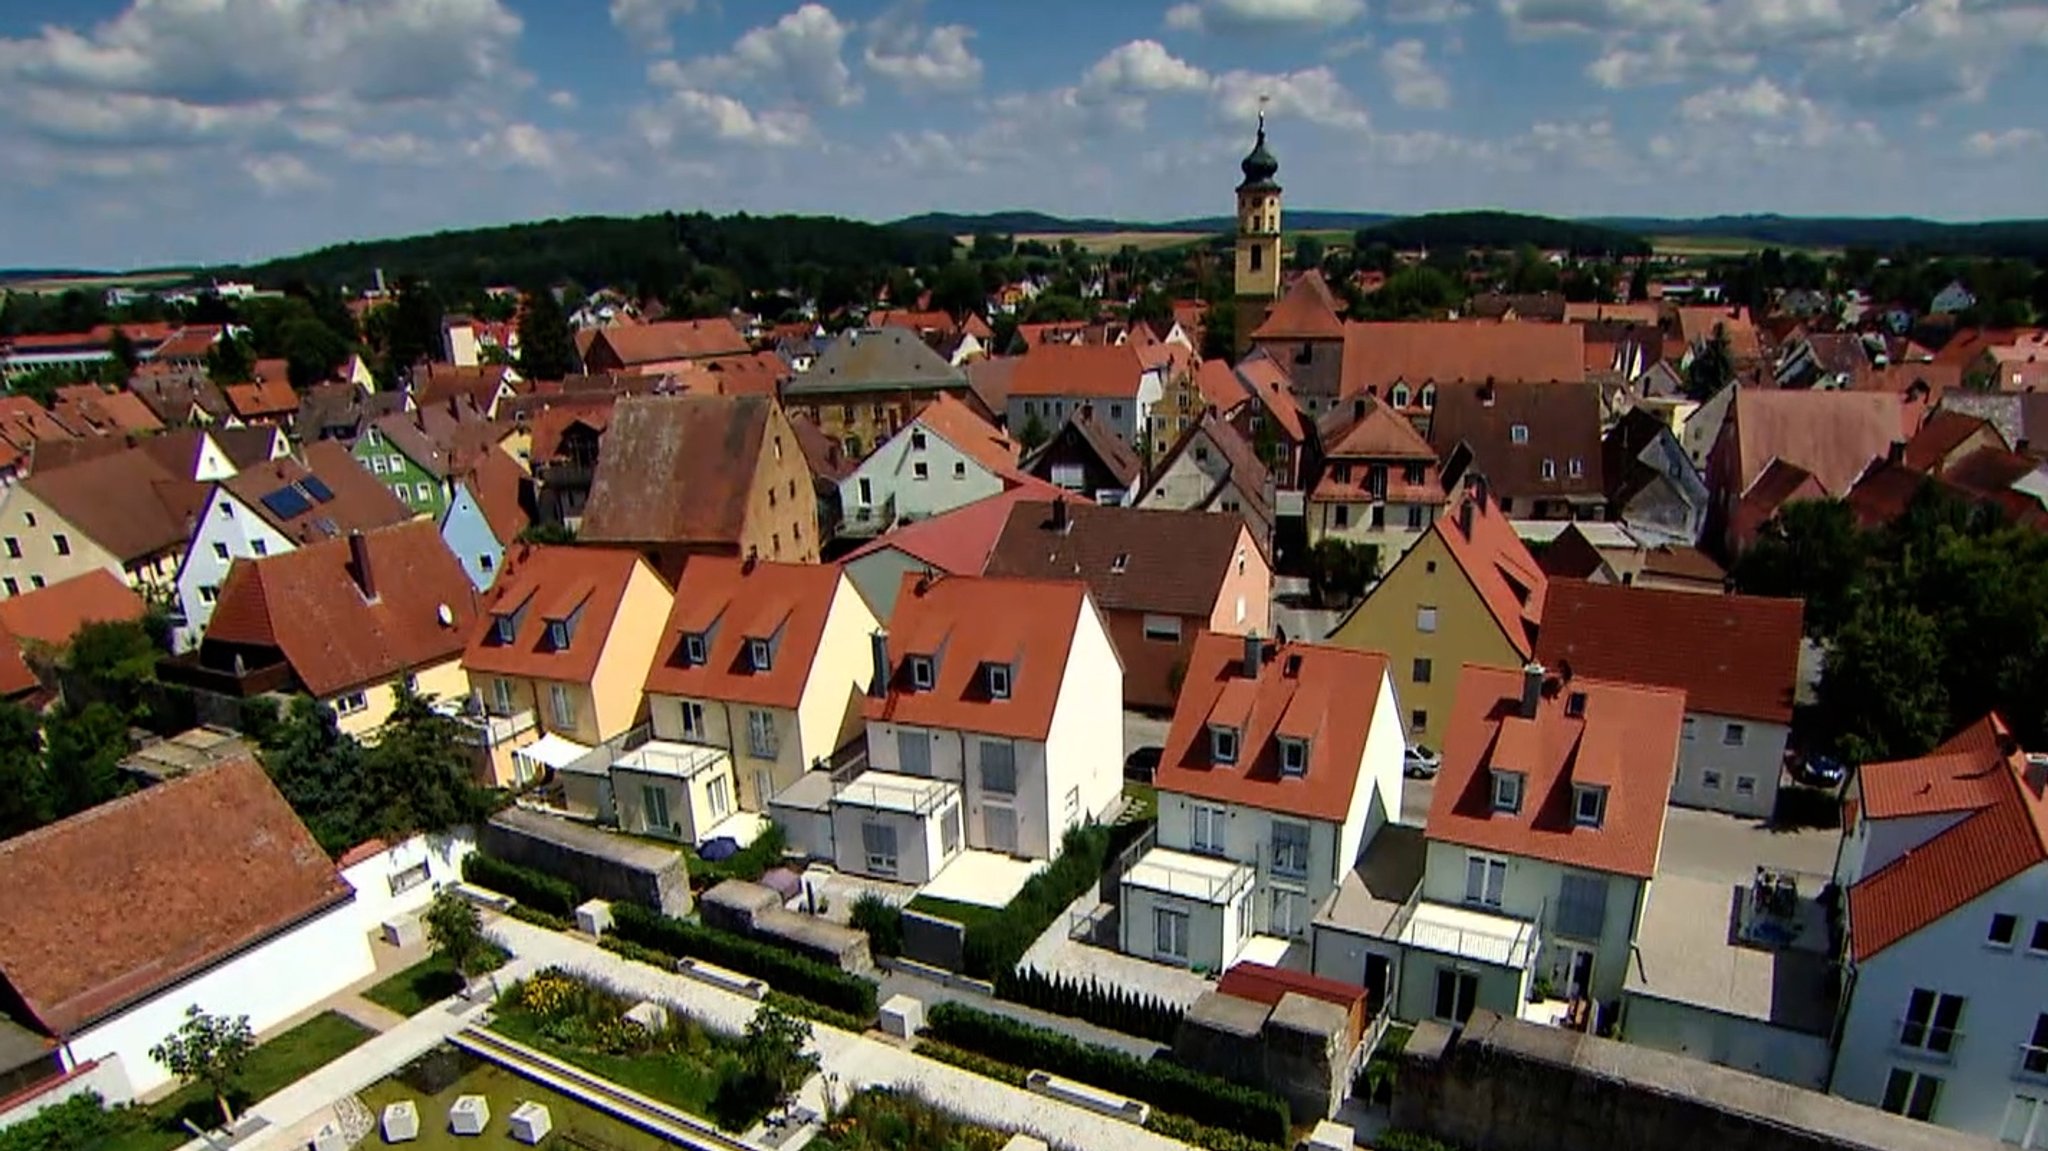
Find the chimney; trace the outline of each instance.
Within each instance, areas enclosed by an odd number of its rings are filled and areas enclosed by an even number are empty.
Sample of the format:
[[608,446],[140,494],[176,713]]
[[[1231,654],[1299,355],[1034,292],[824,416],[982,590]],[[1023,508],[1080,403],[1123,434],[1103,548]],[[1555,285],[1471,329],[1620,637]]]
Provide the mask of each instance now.
[[867,694],[873,698],[884,698],[887,694],[889,679],[889,659],[887,649],[887,630],[879,628],[871,634],[871,679]]
[[741,571],[743,575],[751,574],[755,569],[758,563],[758,548],[750,546],[742,563]]
[[2048,793],[2048,755],[2036,754],[2026,754],[2024,758],[2023,781],[2034,798],[2038,800]]
[[1532,719],[1536,717],[1543,689],[1546,670],[1542,664],[1531,660],[1522,669],[1522,690],[1519,713],[1523,719]]
[[1263,652],[1263,642],[1255,631],[1244,636],[1244,644],[1242,664],[1242,673],[1246,679],[1256,679],[1262,662]]
[[1472,540],[1473,528],[1475,496],[1469,496],[1460,503],[1458,524],[1461,535],[1468,541]]
[[1069,527],[1068,511],[1065,496],[1055,496],[1052,504],[1051,515],[1051,525],[1053,530],[1064,533]]
[[352,530],[347,537],[350,557],[349,561],[353,576],[365,599],[373,601],[379,598],[366,537],[361,531]]
[[1354,399],[1353,404],[1353,417],[1354,421],[1363,420],[1366,414],[1366,401],[1364,397],[1359,397]]

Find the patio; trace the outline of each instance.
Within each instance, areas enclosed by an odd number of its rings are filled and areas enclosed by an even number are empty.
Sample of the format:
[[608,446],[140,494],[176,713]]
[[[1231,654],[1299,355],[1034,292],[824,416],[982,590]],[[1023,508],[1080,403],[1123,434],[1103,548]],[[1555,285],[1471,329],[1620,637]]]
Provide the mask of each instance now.
[[1021,860],[1007,855],[968,848],[951,861],[939,874],[917,891],[918,896],[994,908],[1006,906],[1017,894],[1028,880],[1049,866],[1046,860]]

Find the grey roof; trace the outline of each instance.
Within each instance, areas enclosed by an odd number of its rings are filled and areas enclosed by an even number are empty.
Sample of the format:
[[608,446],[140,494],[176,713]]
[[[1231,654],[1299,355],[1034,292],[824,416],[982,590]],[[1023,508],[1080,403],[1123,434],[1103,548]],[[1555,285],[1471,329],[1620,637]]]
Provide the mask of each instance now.
[[965,388],[966,373],[950,364],[912,331],[894,327],[878,330],[847,330],[821,353],[809,371],[795,376],[785,388],[785,394],[797,395],[884,389],[924,389]]
[[2028,443],[2030,450],[2038,451],[2048,443],[2048,395],[2037,393],[1978,393],[1949,388],[1940,399],[1939,407],[1988,421],[2011,444]]

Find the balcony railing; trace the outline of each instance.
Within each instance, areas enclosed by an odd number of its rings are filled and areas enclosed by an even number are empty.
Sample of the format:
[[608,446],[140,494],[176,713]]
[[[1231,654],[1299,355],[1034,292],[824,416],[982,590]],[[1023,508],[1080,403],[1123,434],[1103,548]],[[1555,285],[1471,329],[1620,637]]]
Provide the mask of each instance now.
[[905,811],[919,818],[931,815],[951,797],[955,789],[950,785],[942,785],[931,782],[908,783],[862,777],[850,783],[840,785],[834,792],[834,802],[891,811]]
[[2017,1079],[2039,1082],[2048,1082],[2048,1047],[2023,1044],[2019,1046],[2013,1077]]
[[598,745],[562,770],[575,774],[598,776],[608,776],[612,765],[653,739],[651,726],[643,724]]
[[534,729],[538,725],[535,710],[528,708],[507,715],[489,714],[461,714],[456,716],[463,738],[473,745],[488,749],[500,746]]
[[1124,877],[1126,881],[1146,889],[1162,891],[1170,895],[1218,905],[1231,905],[1254,881],[1255,877],[1251,866],[1239,864],[1219,875],[1215,869],[1190,866],[1165,858],[1154,852],[1137,861]]
[[893,524],[895,517],[895,497],[892,495],[875,504],[857,505],[846,509],[843,518],[843,532],[849,535],[874,535],[886,530]]
[[1899,1019],[1895,1025],[1894,1046],[1897,1053],[1909,1057],[1932,1062],[1952,1063],[1963,1036],[1959,1029],[1938,1026],[1926,1020]]
[[613,768],[679,778],[685,781],[691,781],[728,761],[729,757],[723,749],[705,745],[683,744],[657,740],[651,740],[637,748],[616,755],[613,760]]

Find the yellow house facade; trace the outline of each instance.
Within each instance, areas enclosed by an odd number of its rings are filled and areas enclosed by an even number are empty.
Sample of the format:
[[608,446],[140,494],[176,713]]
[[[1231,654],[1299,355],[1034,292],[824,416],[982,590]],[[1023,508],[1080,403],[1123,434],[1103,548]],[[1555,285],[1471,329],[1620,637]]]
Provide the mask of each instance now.
[[[334,710],[339,730],[364,742],[374,742],[396,707],[401,676],[322,697],[321,701]],[[471,690],[460,656],[456,655],[411,673],[415,692],[435,700],[459,700]]]

